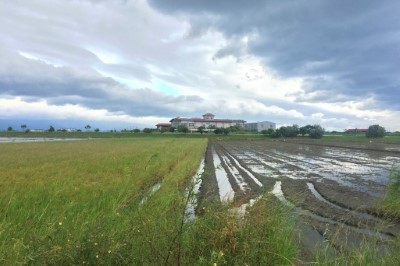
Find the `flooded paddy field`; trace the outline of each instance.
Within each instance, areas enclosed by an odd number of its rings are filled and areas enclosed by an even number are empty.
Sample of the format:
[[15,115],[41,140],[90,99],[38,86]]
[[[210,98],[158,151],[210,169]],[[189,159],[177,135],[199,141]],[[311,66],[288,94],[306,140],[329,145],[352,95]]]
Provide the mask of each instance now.
[[200,199],[218,199],[222,201],[232,201],[238,207],[251,201],[263,193],[272,193],[283,203],[292,207],[294,212],[298,214],[303,244],[312,250],[315,243],[329,242],[336,250],[349,250],[365,241],[376,244],[378,249],[385,250],[385,244],[400,234],[400,224],[398,219],[386,219],[379,205],[385,194],[385,188],[389,181],[390,172],[400,163],[400,143],[349,142],[331,141],[295,141],[210,141],[206,156],[206,165],[212,170],[203,177],[203,183],[200,189]]
[[42,137],[0,137],[0,143],[17,143],[36,142],[44,142],[63,141],[71,141],[82,140],[86,140],[89,138],[62,138]]

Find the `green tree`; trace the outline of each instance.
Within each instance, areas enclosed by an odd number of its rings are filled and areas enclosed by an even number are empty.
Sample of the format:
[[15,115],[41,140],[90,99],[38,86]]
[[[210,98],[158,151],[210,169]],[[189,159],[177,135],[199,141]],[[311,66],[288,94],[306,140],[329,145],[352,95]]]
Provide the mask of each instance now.
[[140,129],[134,129],[133,132],[136,133],[140,133]]
[[235,126],[230,126],[229,128],[230,132],[235,132],[243,130],[243,128],[239,125],[233,125]]
[[217,134],[223,134],[224,133],[224,129],[222,128],[215,128],[214,133]]
[[164,127],[163,126],[160,130],[161,133],[165,133],[165,132],[169,131],[169,129]]
[[299,130],[299,135],[300,133],[303,137],[304,136],[310,133],[311,130],[315,128],[311,125],[305,125],[307,126],[300,127]]
[[48,130],[50,132],[54,132],[55,130],[56,129],[52,126],[50,126]]
[[143,131],[145,133],[152,133],[153,130],[150,128],[144,128]]
[[13,129],[10,125],[7,129],[7,131],[13,131]]
[[97,128],[93,131],[98,132],[100,132],[100,130],[101,129]]
[[228,128],[216,128],[214,131],[215,134],[223,134],[228,135],[230,133],[230,129]]
[[270,135],[274,133],[274,130],[271,128],[270,128],[266,130],[263,130],[260,132],[264,135]]
[[21,127],[22,131],[24,131],[27,127],[27,125],[26,124],[22,124]]
[[175,132],[176,130],[176,128],[174,127],[170,127],[169,130],[171,132]]
[[280,129],[282,128],[276,130],[269,136],[272,138],[278,138],[282,137],[282,134]]
[[366,133],[366,137],[371,138],[380,138],[384,137],[386,132],[385,128],[380,126],[377,124],[369,126],[369,127]]
[[189,130],[187,126],[183,125],[179,125],[177,128],[177,131],[182,133],[186,133],[185,134],[189,132]]
[[308,134],[310,138],[318,139],[322,138],[325,132],[324,128],[323,128],[319,125],[314,125],[311,130],[310,130]]
[[294,126],[284,126],[279,129],[280,132],[283,137],[296,137],[299,133],[299,129],[297,125],[292,125]]
[[199,128],[198,126],[198,131],[202,134],[203,134],[205,130],[205,126],[200,126]]
[[85,128],[88,132],[91,128],[91,127],[89,124],[85,126]]

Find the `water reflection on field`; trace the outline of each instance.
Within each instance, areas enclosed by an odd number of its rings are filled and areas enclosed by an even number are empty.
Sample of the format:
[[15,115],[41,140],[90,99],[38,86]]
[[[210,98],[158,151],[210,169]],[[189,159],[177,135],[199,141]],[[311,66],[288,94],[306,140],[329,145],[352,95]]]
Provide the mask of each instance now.
[[15,143],[34,142],[42,142],[61,141],[69,141],[82,140],[86,140],[89,138],[32,138],[14,137],[0,137],[0,143]]
[[[383,192],[384,186],[388,183],[390,173],[400,162],[400,152],[389,151],[385,145],[369,147],[365,147],[365,143],[358,148],[353,144],[348,147],[339,147],[316,145],[309,145],[301,143],[273,142],[225,142],[223,145],[226,151],[239,159],[246,167],[254,172],[270,178],[276,178],[285,177],[293,179],[304,179],[315,180],[326,179],[335,181],[344,186],[349,186],[361,191],[373,191],[379,194]],[[392,148],[396,150],[397,146]]]

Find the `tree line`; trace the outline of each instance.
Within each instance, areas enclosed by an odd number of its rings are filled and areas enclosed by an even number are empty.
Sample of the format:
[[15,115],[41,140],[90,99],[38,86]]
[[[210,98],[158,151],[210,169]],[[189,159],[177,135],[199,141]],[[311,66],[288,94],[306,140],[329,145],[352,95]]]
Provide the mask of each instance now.
[[[271,128],[266,130],[262,130],[261,133],[272,138],[282,138],[280,137],[291,138],[299,136],[297,135],[306,136],[315,139],[321,139],[325,133],[325,129],[318,125],[308,125],[301,127],[295,124],[291,126],[283,126],[275,130]],[[149,128],[144,128],[143,130],[137,129],[130,130],[126,129],[121,130],[121,132],[126,132],[137,133],[144,132],[142,133],[162,132],[160,133],[170,132],[189,133],[190,131],[188,127],[184,125],[181,125],[177,127],[163,128],[159,129]],[[243,128],[239,126],[233,126],[226,128],[219,128],[215,126],[211,126],[207,128],[205,126],[201,126],[196,130],[201,134],[208,132],[213,132],[214,134],[227,135],[232,132],[244,132]],[[381,138],[385,136],[386,132],[385,128],[377,124],[369,126],[367,130],[366,137],[371,138]],[[52,132],[58,131],[66,132],[69,130],[63,129],[56,130],[52,125],[45,131]],[[27,133],[31,131],[30,130],[25,123],[21,125],[21,130]],[[89,132],[92,128],[88,123],[84,128]],[[13,131],[13,127],[9,126],[6,131]],[[95,128],[93,132],[100,132],[100,128]],[[76,129],[75,132],[83,132],[79,129]],[[110,130],[110,132],[118,132],[115,130]]]

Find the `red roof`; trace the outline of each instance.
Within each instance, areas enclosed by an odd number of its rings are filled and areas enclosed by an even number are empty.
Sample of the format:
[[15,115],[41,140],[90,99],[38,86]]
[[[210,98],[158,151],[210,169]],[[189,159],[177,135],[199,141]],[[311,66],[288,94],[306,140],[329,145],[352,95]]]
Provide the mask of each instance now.
[[184,121],[191,122],[209,122],[226,123],[245,123],[245,121],[244,120],[240,120],[222,119],[215,119],[209,120],[211,119],[195,118],[180,118],[178,117],[171,120],[169,121],[171,122],[176,121],[180,121],[180,122]]
[[215,116],[215,115],[211,113],[207,113],[203,115],[203,117],[206,116]]

